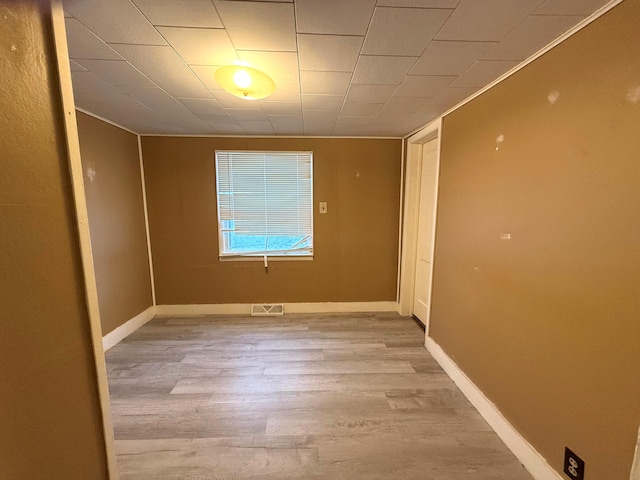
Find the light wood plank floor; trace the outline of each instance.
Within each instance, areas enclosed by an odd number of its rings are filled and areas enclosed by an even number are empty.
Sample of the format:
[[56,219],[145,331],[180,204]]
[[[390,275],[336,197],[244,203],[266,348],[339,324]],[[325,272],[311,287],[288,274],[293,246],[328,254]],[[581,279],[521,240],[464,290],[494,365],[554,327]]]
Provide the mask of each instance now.
[[411,319],[392,314],[288,315],[281,317],[242,317],[158,318],[150,322],[106,353],[118,462],[122,480],[207,479],[332,479],[521,480],[532,479],[423,347],[423,332]]

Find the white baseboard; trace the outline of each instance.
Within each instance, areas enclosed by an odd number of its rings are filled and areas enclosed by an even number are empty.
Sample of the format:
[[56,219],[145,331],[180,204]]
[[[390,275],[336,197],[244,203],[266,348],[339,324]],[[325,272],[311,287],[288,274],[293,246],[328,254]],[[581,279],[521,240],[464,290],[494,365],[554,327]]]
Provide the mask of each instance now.
[[[398,312],[398,303],[394,301],[378,301],[376,302],[328,302],[306,303],[284,303],[284,309],[285,315],[289,313],[344,313],[367,312]],[[158,305],[156,308],[156,315],[161,316],[191,316],[225,314],[227,315],[238,314],[249,315],[251,311],[251,304],[195,304],[191,305]]]
[[559,473],[554,470],[547,462],[545,458],[513,427],[500,411],[468,377],[432,338],[427,337],[425,343],[426,348],[453,381],[512,452],[529,472],[535,480],[563,480]]
[[103,337],[103,345],[104,351],[108,350],[117,344],[122,340],[155,317],[156,313],[156,307],[151,306],[122,325]]

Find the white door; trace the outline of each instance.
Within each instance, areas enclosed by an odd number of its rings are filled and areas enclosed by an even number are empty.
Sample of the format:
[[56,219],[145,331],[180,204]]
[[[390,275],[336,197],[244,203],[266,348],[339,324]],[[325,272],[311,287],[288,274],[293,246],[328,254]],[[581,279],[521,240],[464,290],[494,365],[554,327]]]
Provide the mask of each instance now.
[[434,225],[436,198],[437,170],[437,149],[438,139],[436,138],[424,144],[420,161],[420,172],[418,218],[418,229],[416,263],[413,302],[413,313],[422,323],[426,325],[428,318],[432,270],[432,259],[434,235]]

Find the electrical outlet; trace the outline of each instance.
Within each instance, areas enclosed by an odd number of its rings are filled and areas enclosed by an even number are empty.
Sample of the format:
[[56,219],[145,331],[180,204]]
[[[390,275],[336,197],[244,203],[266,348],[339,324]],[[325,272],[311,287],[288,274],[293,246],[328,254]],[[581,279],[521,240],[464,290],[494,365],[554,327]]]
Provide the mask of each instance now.
[[585,462],[573,452],[569,448],[565,447],[564,468],[564,472],[570,479],[575,480],[584,480]]

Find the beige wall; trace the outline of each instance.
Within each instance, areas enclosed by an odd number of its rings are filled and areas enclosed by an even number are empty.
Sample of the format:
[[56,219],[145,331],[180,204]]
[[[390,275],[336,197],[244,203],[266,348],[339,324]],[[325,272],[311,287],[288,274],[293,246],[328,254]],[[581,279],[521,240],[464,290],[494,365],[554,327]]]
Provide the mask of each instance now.
[[[565,445],[586,460],[586,478],[594,480],[628,480],[640,417],[640,63],[638,56],[640,1],[628,0],[521,71],[445,118],[444,122],[431,329],[431,335],[549,462],[561,472]],[[552,92],[560,93],[554,105],[547,99]],[[511,233],[511,240],[501,240],[502,233]]]
[[83,287],[80,253],[65,144],[63,120],[49,12],[40,13],[33,3],[0,1],[0,155],[0,379],[0,476],[3,480],[46,479],[82,480],[108,478],[96,376],[90,337],[90,329]]
[[140,166],[138,150],[137,136],[78,111],[77,119],[89,221],[103,335],[110,332],[152,305],[152,300]]
[[[213,138],[144,137],[142,141],[156,291],[158,304],[192,304],[286,302],[394,301],[396,297],[401,140]],[[261,262],[219,262],[218,255],[214,153],[216,149],[312,150],[314,154],[314,190],[315,212],[319,201],[328,201],[328,214],[314,214],[314,261],[271,262],[267,274]]]

